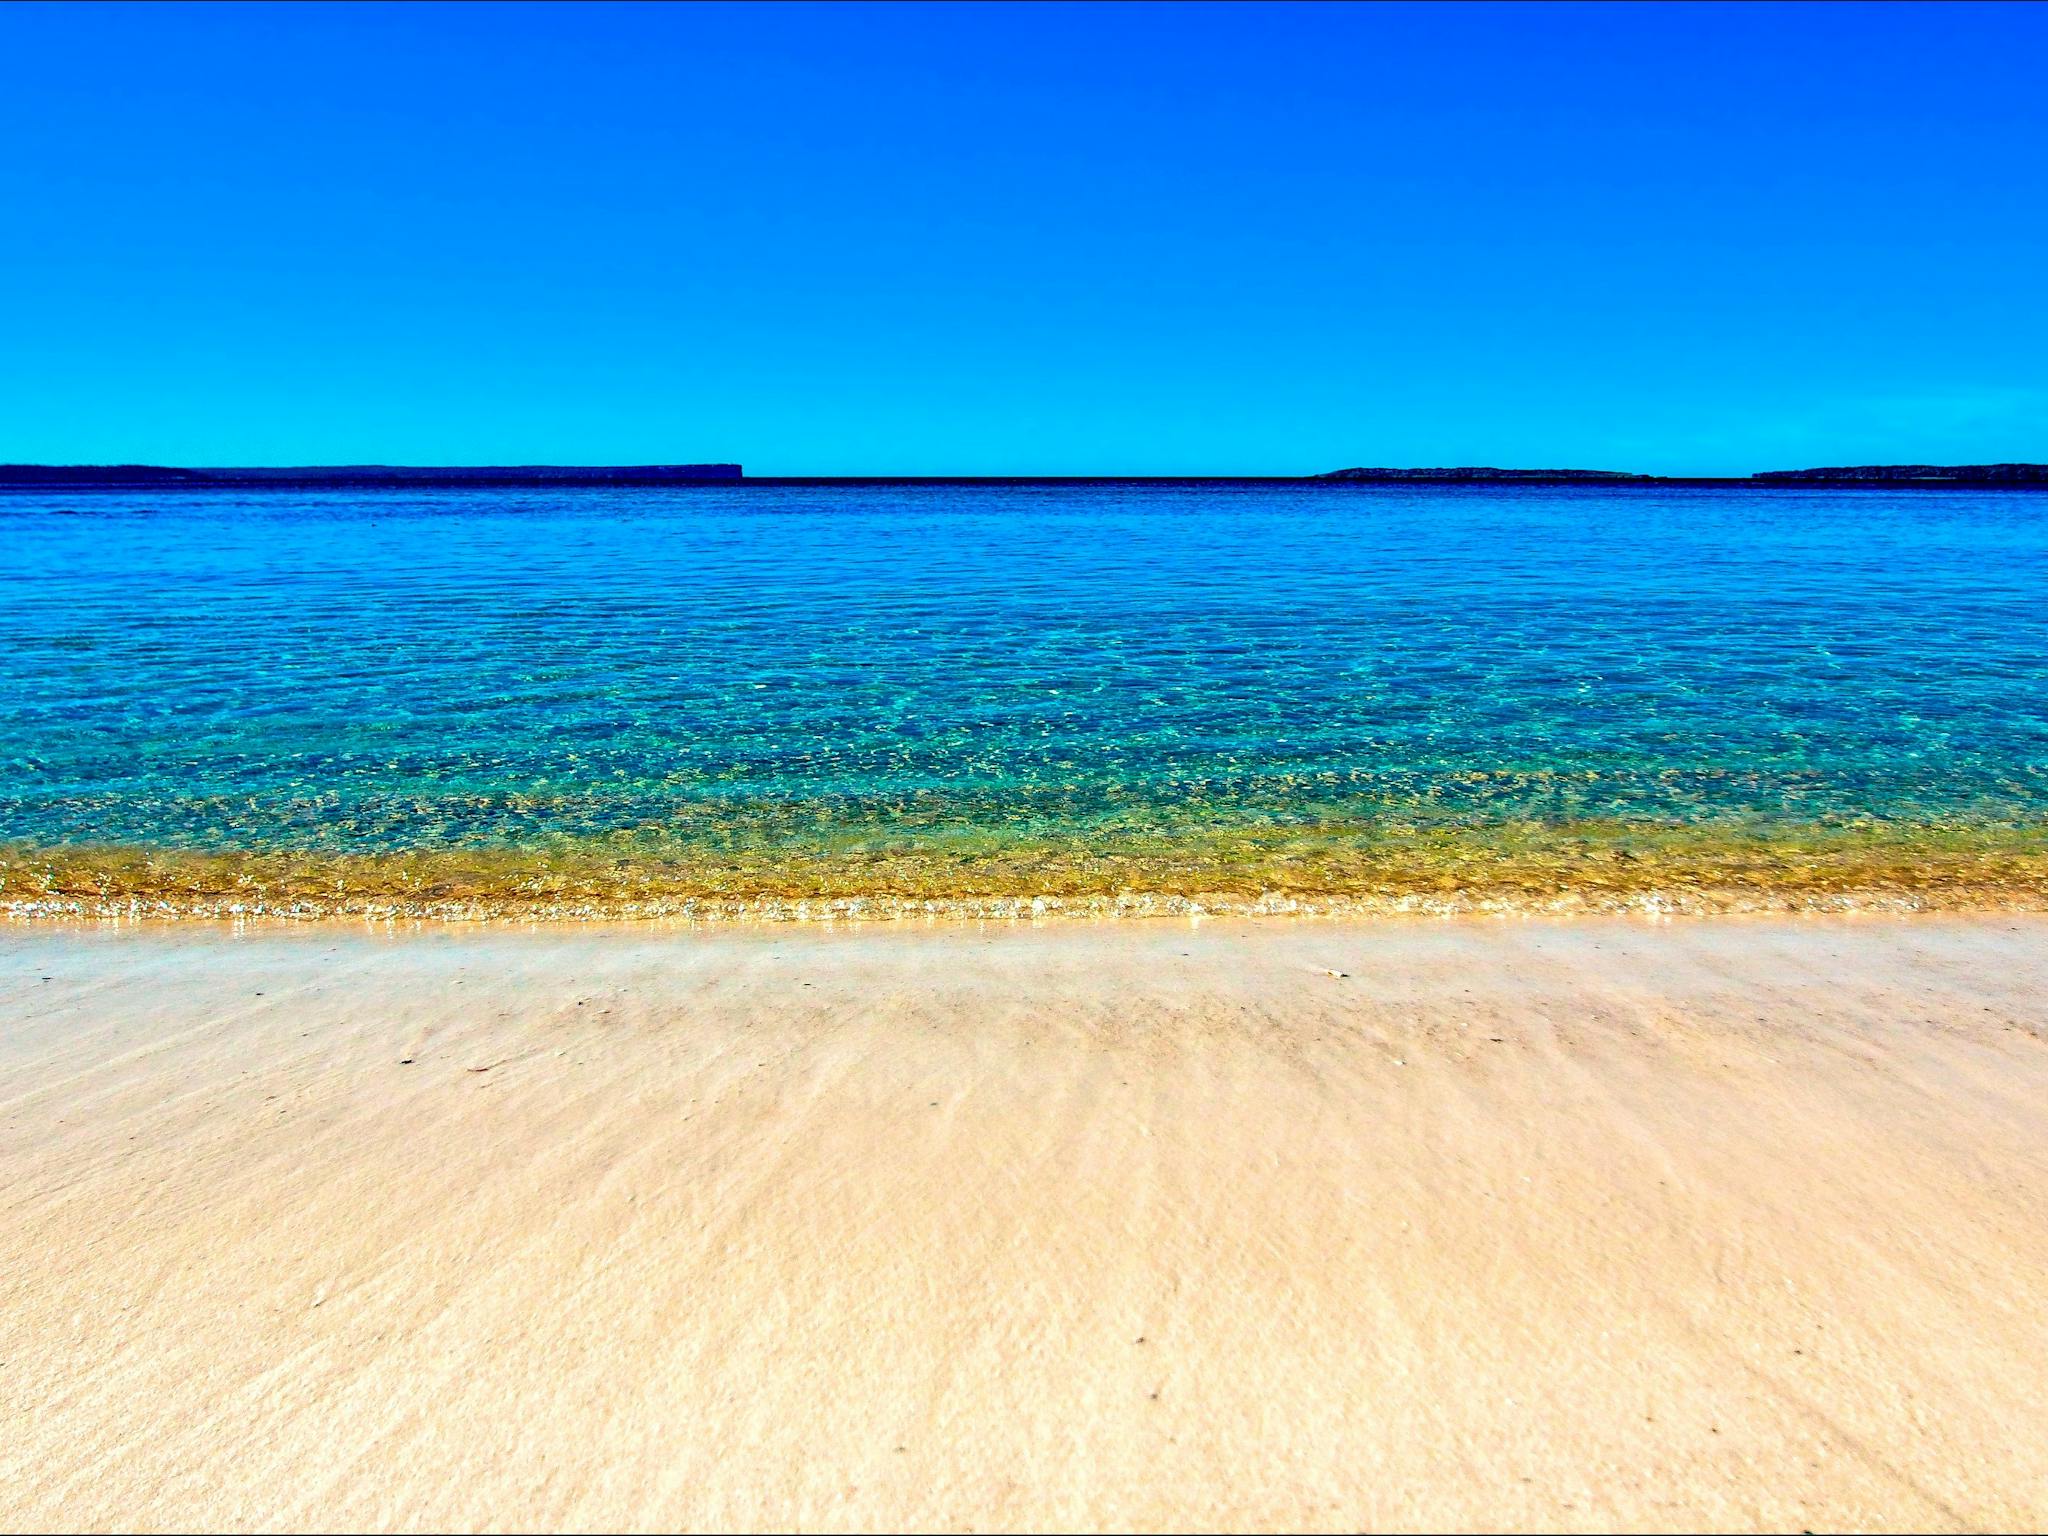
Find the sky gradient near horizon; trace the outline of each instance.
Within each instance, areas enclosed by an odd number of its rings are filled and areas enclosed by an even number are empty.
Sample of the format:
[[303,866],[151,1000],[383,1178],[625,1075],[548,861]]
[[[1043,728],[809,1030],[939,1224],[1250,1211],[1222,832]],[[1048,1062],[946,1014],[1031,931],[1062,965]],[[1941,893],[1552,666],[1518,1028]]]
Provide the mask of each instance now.
[[740,461],[757,474],[1304,473],[1350,464],[1566,466],[1713,474],[1827,463],[2048,459],[2048,6],[1818,6],[0,6],[0,292],[0,461],[214,464]]

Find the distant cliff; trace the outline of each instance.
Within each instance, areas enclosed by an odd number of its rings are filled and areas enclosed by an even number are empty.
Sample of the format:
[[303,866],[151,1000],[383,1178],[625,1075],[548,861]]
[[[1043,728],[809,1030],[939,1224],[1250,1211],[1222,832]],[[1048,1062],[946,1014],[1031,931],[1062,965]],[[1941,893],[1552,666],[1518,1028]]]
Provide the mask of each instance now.
[[2007,463],[1999,464],[1946,466],[1934,465],[1873,465],[1759,472],[1750,478],[1757,481],[1788,481],[1846,483],[1879,483],[1902,482],[1963,484],[2048,484],[2048,464]]
[[539,486],[654,486],[685,482],[741,480],[743,471],[738,463],[622,466],[468,466],[434,467],[371,465],[274,467],[186,468],[139,465],[85,466],[0,465],[0,486],[56,486],[80,488],[258,486],[309,488],[473,486],[504,487]]
[[1618,471],[1559,469],[1505,469],[1490,467],[1419,468],[1377,468],[1355,467],[1318,474],[1309,478],[1330,481],[1501,483],[1508,482],[1564,483],[1593,482],[1605,483],[1650,481],[1657,477]]

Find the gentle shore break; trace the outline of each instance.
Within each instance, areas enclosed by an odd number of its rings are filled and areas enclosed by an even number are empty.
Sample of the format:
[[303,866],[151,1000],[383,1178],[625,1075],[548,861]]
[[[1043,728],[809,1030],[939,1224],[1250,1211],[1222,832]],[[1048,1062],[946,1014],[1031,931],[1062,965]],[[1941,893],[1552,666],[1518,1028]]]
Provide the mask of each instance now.
[[846,835],[803,842],[772,836],[583,838],[527,847],[452,847],[401,852],[219,851],[116,847],[0,846],[0,914],[21,918],[324,917],[472,920],[995,918],[1039,916],[1518,914],[2000,911],[2048,909],[2048,827],[1890,824],[1801,828],[1632,825],[1605,823],[1434,828],[1228,827],[1163,836],[1091,839],[945,830],[922,836]]

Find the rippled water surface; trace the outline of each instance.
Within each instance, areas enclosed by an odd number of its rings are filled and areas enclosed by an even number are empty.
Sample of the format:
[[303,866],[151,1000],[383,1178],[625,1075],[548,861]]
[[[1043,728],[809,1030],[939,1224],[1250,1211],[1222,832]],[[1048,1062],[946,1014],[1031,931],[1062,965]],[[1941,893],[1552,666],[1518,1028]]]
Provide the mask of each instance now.
[[2048,496],[2010,491],[1103,486],[731,487],[623,491],[0,495],[0,841],[373,852],[598,838],[753,839],[763,847],[899,838],[1199,836],[1227,827],[1493,826],[1614,820],[1649,825],[2032,824],[2048,813]]

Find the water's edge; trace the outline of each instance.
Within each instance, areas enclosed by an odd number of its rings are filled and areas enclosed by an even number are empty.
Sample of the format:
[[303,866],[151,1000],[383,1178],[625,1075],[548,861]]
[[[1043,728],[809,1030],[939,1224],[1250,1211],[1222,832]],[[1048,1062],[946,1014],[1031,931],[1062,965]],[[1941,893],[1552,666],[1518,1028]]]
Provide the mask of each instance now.
[[1887,826],[1819,829],[1582,826],[1434,830],[1401,837],[1250,837],[1239,831],[1161,845],[1094,846],[1053,841],[962,845],[635,847],[591,843],[357,854],[294,850],[179,850],[130,846],[0,847],[0,913],[13,918],[355,917],[466,921],[604,921],[630,919],[830,920],[911,917],[1282,915],[1870,912],[2048,910],[2048,827]]

